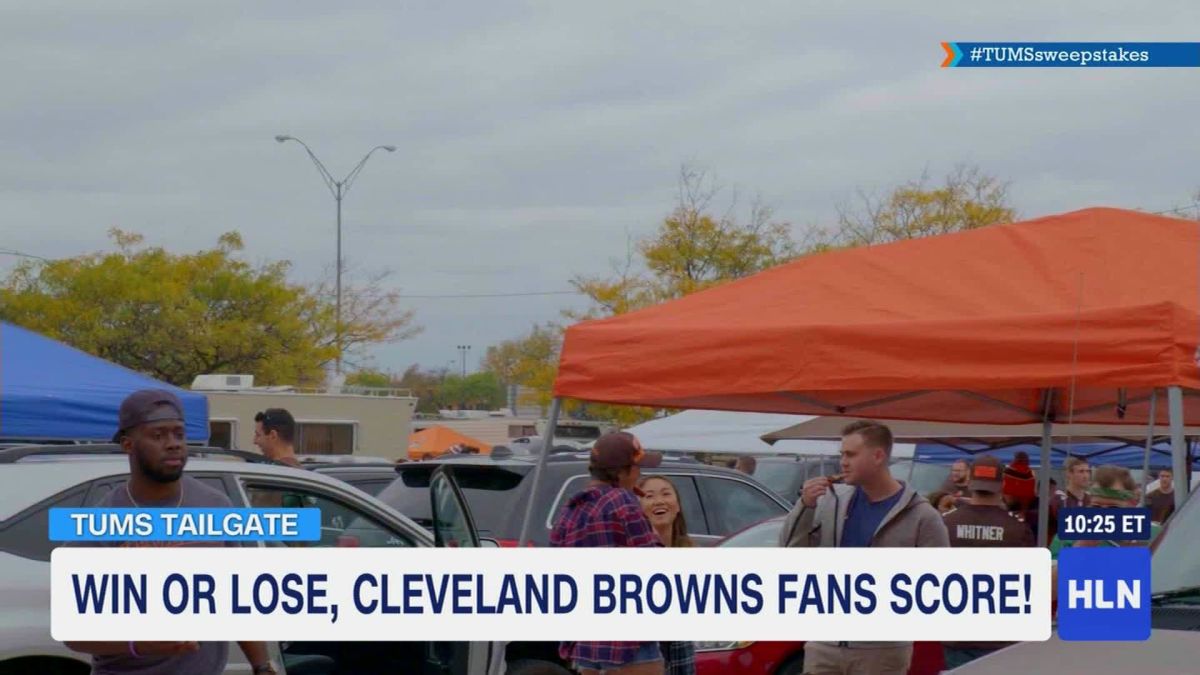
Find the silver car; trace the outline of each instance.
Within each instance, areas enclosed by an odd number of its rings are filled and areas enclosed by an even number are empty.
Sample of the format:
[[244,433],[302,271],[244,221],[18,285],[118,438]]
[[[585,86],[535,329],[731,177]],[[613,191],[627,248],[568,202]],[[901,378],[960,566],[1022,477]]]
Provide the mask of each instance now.
[[[128,459],[112,445],[65,449],[8,448],[0,452],[0,569],[0,672],[36,672],[45,675],[85,675],[91,670],[88,656],[71,651],[50,637],[50,551],[58,545],[47,539],[50,507],[84,507],[95,505],[113,489],[121,489],[128,476]],[[187,474],[228,495],[234,506],[249,506],[249,494],[276,493],[282,501],[321,509],[322,533],[320,543],[306,542],[306,546],[365,546],[407,548],[440,546],[443,525],[455,538],[455,546],[480,546],[478,535],[449,466],[434,479],[430,496],[436,504],[438,526],[432,533],[373,497],[339,480],[313,472],[268,463],[241,461],[236,452],[201,449],[188,461]],[[314,675],[336,672],[391,672],[476,674],[504,672],[504,645],[485,642],[458,642],[336,643],[271,643],[274,660],[285,668]],[[251,669],[238,648],[232,647],[226,673],[251,673]],[[284,544],[247,543],[251,546]]]

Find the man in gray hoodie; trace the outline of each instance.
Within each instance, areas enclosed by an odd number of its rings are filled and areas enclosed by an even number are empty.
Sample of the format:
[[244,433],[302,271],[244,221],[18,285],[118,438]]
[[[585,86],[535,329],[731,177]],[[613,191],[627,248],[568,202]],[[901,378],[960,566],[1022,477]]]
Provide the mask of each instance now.
[[[841,458],[842,476],[813,478],[804,484],[800,499],[786,520],[780,538],[781,547],[949,547],[949,537],[941,515],[926,499],[891,476],[889,465],[893,441],[889,427],[874,421],[858,421],[847,426],[842,433]],[[908,642],[808,642],[805,647],[804,675],[904,675],[908,671],[912,657],[912,643]]]

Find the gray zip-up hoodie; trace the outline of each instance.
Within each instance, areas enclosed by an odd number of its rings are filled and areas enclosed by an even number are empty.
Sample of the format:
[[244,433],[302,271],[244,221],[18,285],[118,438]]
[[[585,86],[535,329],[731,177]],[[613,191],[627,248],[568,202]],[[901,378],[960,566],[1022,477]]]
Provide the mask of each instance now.
[[[922,547],[949,547],[949,537],[941,515],[926,499],[903,483],[903,492],[897,503],[884,517],[873,535],[870,546],[903,548]],[[815,508],[809,508],[799,501],[785,520],[779,542],[780,547],[839,547],[851,500],[856,490],[854,486],[834,484],[827,493],[818,499]],[[844,642],[839,644],[854,648],[872,648],[897,647],[912,644],[907,642]]]

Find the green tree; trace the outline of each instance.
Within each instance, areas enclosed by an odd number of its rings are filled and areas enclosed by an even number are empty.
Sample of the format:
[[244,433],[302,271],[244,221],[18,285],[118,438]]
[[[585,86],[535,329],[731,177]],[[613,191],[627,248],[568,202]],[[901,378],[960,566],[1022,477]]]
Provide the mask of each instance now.
[[341,352],[353,354],[372,343],[404,338],[412,333],[412,315],[398,309],[398,296],[382,289],[377,280],[345,293],[342,331],[336,329],[332,299],[318,287],[308,287],[288,281],[289,263],[283,261],[252,265],[239,256],[244,246],[238,233],[223,234],[214,248],[188,254],[176,254],[159,247],[145,246],[140,236],[114,229],[110,232],[117,250],[52,261],[27,261],[17,266],[0,284],[0,317],[130,368],[178,385],[188,385],[196,375],[206,373],[248,373],[262,383],[313,384],[322,381],[324,368]]
[[444,402],[463,409],[488,410],[498,409],[504,405],[505,399],[503,387],[497,375],[490,372],[484,371],[470,374],[465,377],[454,375],[447,376],[440,389],[440,398]]
[[389,373],[377,370],[369,369],[365,369],[356,371],[347,375],[345,383],[348,386],[375,388],[391,388],[395,386],[394,382],[395,378]]

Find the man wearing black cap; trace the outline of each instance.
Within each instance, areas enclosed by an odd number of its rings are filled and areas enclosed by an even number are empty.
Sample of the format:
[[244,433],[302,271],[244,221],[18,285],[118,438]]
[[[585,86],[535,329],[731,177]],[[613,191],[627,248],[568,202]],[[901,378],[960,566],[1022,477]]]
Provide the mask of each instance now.
[[[130,476],[125,485],[110,492],[97,506],[103,508],[218,508],[231,506],[229,499],[223,494],[184,474],[188,454],[182,403],[172,392],[165,390],[140,390],[127,397],[120,406],[118,431],[114,438],[129,456]],[[201,643],[192,641],[162,642],[67,642],[68,648],[92,655],[94,675],[133,673],[140,675],[216,675],[224,671],[228,655],[227,643]],[[253,668],[253,673],[275,673],[266,645],[261,642],[238,643]],[[117,546],[155,545],[122,541]],[[206,544],[175,543],[178,546]]]
[[[952,547],[1030,547],[1036,544],[1030,527],[1008,512],[1002,495],[1005,467],[996,457],[985,455],[977,458],[969,468],[968,485],[971,495],[969,502],[960,505],[945,514],[944,519]],[[946,668],[956,668],[1012,643],[977,641],[973,642],[943,642]]]

